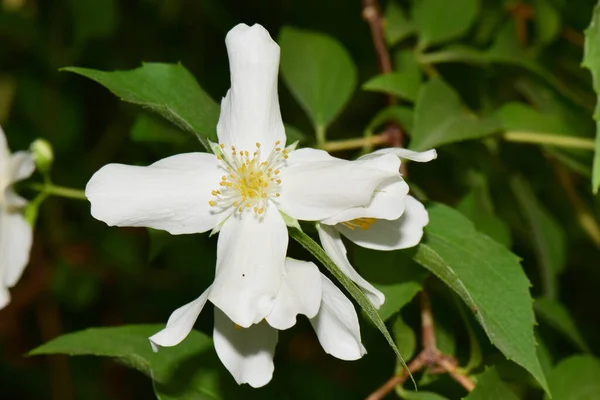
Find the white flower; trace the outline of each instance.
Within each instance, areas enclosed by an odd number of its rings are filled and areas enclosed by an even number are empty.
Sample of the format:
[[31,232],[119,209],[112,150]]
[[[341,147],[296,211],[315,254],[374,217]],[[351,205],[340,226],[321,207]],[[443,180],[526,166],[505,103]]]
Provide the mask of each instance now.
[[[278,330],[288,329],[295,324],[297,314],[304,314],[309,318],[322,346],[327,353],[344,360],[356,360],[366,353],[361,341],[359,322],[353,304],[345,296],[328,278],[321,274],[313,263],[295,260],[287,258],[285,263],[286,273],[279,293],[272,311],[263,321],[248,328],[243,328],[234,323],[225,313],[215,307],[213,336],[215,349],[221,361],[233,376],[238,384],[247,383],[254,387],[264,386],[271,380],[274,369],[273,358],[278,338]],[[199,298],[173,312],[168,321],[167,327],[149,339],[156,352],[159,346],[173,346],[179,343],[188,335],[215,285],[206,290]]]
[[231,87],[221,104],[221,113],[217,128],[219,144],[214,146],[217,154],[191,153],[172,156],[145,167],[111,164],[100,169],[91,179],[86,188],[86,194],[92,205],[92,216],[112,226],[142,226],[165,230],[173,234],[197,233],[212,230],[220,232],[217,249],[216,277],[206,297],[240,327],[247,327],[260,322],[271,313],[285,275],[285,258],[288,242],[287,227],[280,212],[301,220],[320,220],[350,208],[368,204],[375,189],[383,181],[398,174],[399,160],[393,155],[352,162],[335,158],[323,151],[306,148],[294,151],[294,146],[284,148],[286,137],[280,113],[277,92],[277,80],[280,49],[263,27],[240,24],[233,28],[226,37],[231,73]]
[[32,243],[32,228],[21,213],[22,208],[27,204],[25,200],[17,195],[12,188],[13,184],[30,176],[35,169],[34,160],[30,153],[22,151],[11,154],[8,148],[3,130],[0,126],[0,309],[6,306],[10,301],[10,295],[8,289],[16,284],[29,260],[29,255]]
[[[385,299],[384,295],[358,274],[348,260],[345,247],[340,235],[341,234],[356,244],[363,247],[378,250],[394,250],[412,247],[419,243],[423,234],[423,229],[429,221],[427,212],[420,202],[408,194],[408,186],[400,176],[396,176],[385,181],[375,190],[371,202],[366,206],[359,206],[348,209],[320,221],[318,229],[321,244],[330,257],[343,272],[361,288],[375,307],[379,308],[383,303]],[[428,162],[437,157],[435,150],[429,150],[421,153],[399,148],[385,148],[359,158],[359,160],[375,159],[393,154],[399,157],[421,162]]]

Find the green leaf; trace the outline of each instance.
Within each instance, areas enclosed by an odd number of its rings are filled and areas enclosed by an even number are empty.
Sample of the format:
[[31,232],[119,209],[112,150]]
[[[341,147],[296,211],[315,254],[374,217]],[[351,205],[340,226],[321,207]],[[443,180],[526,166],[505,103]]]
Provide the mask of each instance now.
[[522,366],[529,371],[547,392],[548,388],[545,377],[536,354],[536,346],[533,331],[535,322],[529,288],[530,284],[516,256],[503,246],[487,236],[476,231],[472,223],[459,212],[441,204],[434,204],[428,208],[430,222],[426,229],[425,240],[417,247],[413,257],[415,261],[422,265],[433,273],[460,296],[474,314],[490,340],[507,358]]
[[118,15],[117,4],[115,0],[89,0],[85,1],[77,0],[69,0],[68,3],[70,10],[76,44],[81,45],[91,39],[100,39],[110,36],[115,31],[118,21]]
[[517,395],[509,389],[509,387],[501,380],[497,371],[493,366],[481,374],[476,376],[477,382],[475,388],[464,400],[518,400]]
[[[167,399],[171,398],[184,399],[217,399],[221,397],[218,393],[218,381],[214,378],[214,372],[206,370],[206,352],[212,355],[212,342],[211,338],[197,331],[192,331],[185,340],[177,346],[166,348],[162,348],[156,353],[152,351],[148,337],[163,329],[165,325],[130,325],[117,327],[93,328],[60,336],[43,345],[31,351],[28,355],[65,354],[73,356],[91,355],[113,358],[117,361],[138,370],[153,379],[159,398]],[[161,397],[160,393],[178,393],[177,397]],[[193,370],[182,369],[194,359]]]
[[124,101],[139,105],[152,111],[164,117],[183,130],[195,134],[206,149],[210,149],[206,138],[216,142],[216,127],[219,116],[219,107],[202,89],[191,74],[181,64],[145,63],[139,68],[133,70],[108,72],[76,67],[68,67],[61,70],[79,74],[100,83]]
[[394,122],[401,126],[405,132],[410,132],[413,127],[414,111],[408,107],[396,106],[388,106],[377,113],[375,117],[371,121],[366,129],[368,131],[372,131],[379,126],[389,122]]
[[552,398],[546,394],[545,400],[557,399],[555,400],[579,400],[596,399],[600,398],[600,360],[591,356],[578,356],[573,356],[561,361],[552,371],[549,376]]
[[395,320],[392,326],[392,333],[396,344],[401,354],[403,354],[406,359],[411,359],[415,354],[416,347],[417,345],[416,340],[416,336],[414,330],[408,325],[403,320],[401,315],[398,315]]
[[182,131],[175,126],[153,115],[145,113],[140,113],[136,119],[130,131],[130,137],[133,142],[151,142],[180,144],[186,141],[187,137]]
[[[600,95],[600,1],[594,8],[591,22],[585,33],[584,55],[582,65],[591,71],[594,89],[597,95]],[[600,187],[600,97],[597,97],[596,107],[594,113],[594,118],[596,121],[596,142],[592,178],[592,189],[595,195]]]
[[560,33],[561,27],[561,16],[558,10],[554,7],[550,1],[546,0],[534,0],[535,16],[535,20],[536,42],[540,45],[544,46],[554,41]]
[[349,54],[338,41],[326,35],[288,27],[283,27],[280,33],[278,41],[281,48],[281,62],[280,67],[283,79],[292,93],[311,119],[316,129],[325,129],[341,111],[350,98],[356,86],[357,78],[357,70]]
[[540,133],[574,136],[578,133],[557,113],[541,113],[525,103],[515,102],[510,102],[505,104],[497,111],[497,115],[502,123],[504,130],[509,131],[524,131]]
[[362,89],[369,91],[380,92],[393,95],[409,101],[414,102],[416,98],[420,84],[420,82],[415,80],[409,75],[397,72],[393,72],[391,73],[379,75],[371,79],[364,84],[363,83]]
[[582,351],[587,352],[591,352],[587,344],[581,335],[568,309],[562,304],[559,301],[547,298],[539,298],[535,300],[534,307],[536,312],[540,319],[544,321],[561,333],[576,346]]
[[[339,268],[329,257],[325,251],[309,236],[297,229],[293,228],[288,228],[289,235],[307,250],[326,267],[329,272],[335,277],[358,304],[371,321],[383,335],[386,340],[396,354],[404,367],[408,370],[404,359],[387,329],[384,322],[377,311],[372,304],[364,294]],[[412,373],[411,378],[416,387]]]
[[433,79],[422,86],[416,102],[414,126],[409,147],[413,150],[421,151],[440,146],[444,144],[485,137],[498,131],[499,125],[495,119],[481,119],[464,108],[458,94],[446,83],[438,79]]
[[557,275],[564,269],[566,260],[566,236],[560,225],[536,198],[534,193],[527,181],[518,175],[510,179],[510,184],[527,227],[527,239],[531,241],[535,252],[542,279],[542,289],[545,296],[553,298],[557,295]]
[[401,399],[410,400],[449,400],[448,398],[433,392],[423,391],[414,391],[406,390],[399,386],[395,388],[397,394]]
[[387,6],[384,13],[384,32],[386,40],[389,46],[393,46],[411,35],[415,32],[415,27],[407,18],[403,9],[398,5],[396,1],[390,1]]
[[465,34],[470,28],[476,20],[480,7],[479,0],[455,0],[450,4],[444,0],[420,0],[414,3],[412,14],[414,23],[419,33],[420,47],[423,48],[458,38]]

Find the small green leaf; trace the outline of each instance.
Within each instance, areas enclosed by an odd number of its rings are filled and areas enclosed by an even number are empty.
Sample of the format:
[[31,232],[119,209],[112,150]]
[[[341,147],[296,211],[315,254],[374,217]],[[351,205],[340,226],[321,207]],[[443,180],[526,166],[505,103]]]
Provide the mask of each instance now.
[[403,9],[398,5],[396,1],[390,1],[387,6],[384,13],[384,32],[388,46],[393,46],[411,35],[415,32],[415,27],[407,18]]
[[411,138],[410,149],[420,151],[438,147],[444,144],[485,137],[498,131],[499,127],[497,119],[482,119],[465,109],[457,93],[446,83],[438,79],[433,79],[422,86],[416,102],[414,127]]
[[414,23],[419,33],[420,47],[424,48],[430,46],[458,38],[465,34],[468,31],[475,21],[479,12],[480,4],[479,0],[455,0],[450,4],[444,0],[420,0],[414,3],[412,14]]
[[76,44],[81,45],[91,39],[99,39],[111,36],[117,27],[119,13],[117,9],[117,2],[114,0],[89,0],[85,1],[77,0],[69,0],[68,3],[70,10]]
[[401,354],[403,354],[407,359],[411,359],[415,354],[416,346],[416,336],[414,330],[408,325],[403,320],[401,315],[398,315],[395,320],[392,326],[392,333],[396,344]]
[[481,374],[476,376],[477,382],[475,388],[464,400],[518,400],[517,395],[511,391],[507,384],[502,381],[497,371],[493,366]]
[[418,90],[420,85],[420,81],[415,81],[410,75],[397,72],[393,72],[391,73],[379,75],[366,82],[362,87],[364,90],[384,93],[393,95],[409,101],[414,102],[417,96]]
[[535,300],[534,307],[537,314],[541,319],[561,333],[583,352],[591,352],[587,344],[581,335],[568,309],[558,301],[547,298],[539,298]]
[[559,12],[549,0],[534,0],[536,41],[539,45],[544,46],[549,44],[555,40],[560,33],[561,29],[561,16]]
[[133,142],[150,142],[180,144],[186,141],[187,137],[182,131],[175,126],[153,115],[146,113],[140,113],[136,119],[130,131],[130,137]]
[[304,109],[314,124],[315,128],[325,129],[336,117],[350,98],[356,86],[357,78],[357,70],[349,54],[338,41],[326,35],[318,33],[287,27],[283,27],[280,33],[278,41],[281,48],[281,62],[280,67],[283,79],[286,84],[296,99]]
[[[212,342],[211,338],[197,331],[192,331],[183,343],[169,348],[162,348],[156,353],[152,351],[148,337],[163,329],[165,325],[130,325],[117,327],[93,328],[60,336],[43,345],[31,351],[28,355],[65,354],[73,356],[92,355],[112,358],[121,363],[138,370],[153,379],[157,392],[183,391],[187,396],[169,397],[158,397],[165,399],[173,398],[184,399],[220,399],[214,380],[208,380],[206,374],[212,372],[205,370],[206,364],[201,361],[205,358],[204,353],[212,354]],[[193,371],[182,370],[185,360],[199,357]]]
[[591,71],[594,89],[597,95],[596,107],[594,113],[594,118],[597,124],[596,131],[596,143],[592,177],[592,188],[594,193],[597,194],[600,187],[600,96],[600,69],[600,1],[595,7],[592,15],[592,19],[589,26],[585,32],[585,36],[584,55],[582,65]]
[[210,149],[206,138],[216,141],[216,127],[219,116],[219,106],[202,89],[191,74],[181,64],[144,63],[142,67],[133,70],[108,72],[84,68],[72,67],[63,68],[62,70],[79,74],[100,83],[124,101],[136,104],[148,109],[164,117],[185,131],[194,133],[206,149]]
[[536,346],[533,331],[535,322],[532,301],[529,291],[530,284],[516,256],[503,246],[487,236],[476,231],[472,223],[458,212],[440,203],[428,207],[430,222],[426,229],[425,240],[417,247],[413,257],[415,261],[422,265],[433,273],[460,296],[474,314],[490,340],[507,358],[522,366],[530,372],[544,389],[548,392],[547,382],[536,354]]
[[[293,228],[288,228],[289,235],[307,250],[326,267],[329,272],[337,279],[358,304],[371,321],[383,335],[386,340],[396,354],[404,367],[408,370],[405,362],[395,343],[386,327],[384,322],[372,304],[364,294],[339,268],[330,258],[324,250],[309,236],[297,229]],[[415,385],[414,378],[410,375],[412,380]]]
[[406,390],[399,386],[395,388],[397,394],[401,399],[408,400],[449,400],[448,398],[433,392],[423,391],[414,391]]
[[553,369],[549,376],[550,385],[552,396],[546,395],[544,400],[575,400],[600,399],[600,359],[590,356],[584,356],[576,355],[563,360]]

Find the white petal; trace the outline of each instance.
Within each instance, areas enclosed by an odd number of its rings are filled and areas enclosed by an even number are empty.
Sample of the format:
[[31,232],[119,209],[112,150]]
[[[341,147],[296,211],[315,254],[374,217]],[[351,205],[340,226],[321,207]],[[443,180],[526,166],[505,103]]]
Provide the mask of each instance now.
[[192,329],[199,315],[206,303],[210,290],[210,286],[195,300],[179,308],[172,313],[168,320],[166,327],[162,330],[149,338],[152,347],[155,352],[160,348],[157,346],[168,347],[175,346],[185,339]]
[[405,199],[408,193],[409,188],[405,181],[399,176],[389,179],[384,182],[374,191],[373,196],[369,204],[363,207],[354,207],[343,211],[321,221],[323,223],[329,225],[334,225],[341,222],[344,222],[359,218],[373,218],[393,220],[399,218],[405,210]]
[[413,247],[419,243],[423,235],[423,228],[429,223],[428,213],[422,204],[411,196],[406,196],[406,209],[403,215],[399,219],[391,221],[387,220],[377,220],[368,230],[356,229],[352,230],[341,224],[336,225],[340,232],[349,239],[360,246],[376,250],[395,250]]
[[6,212],[0,212],[0,286],[11,287],[15,285],[21,276],[25,267],[28,263],[33,237],[32,228],[22,215],[18,213]]
[[233,145],[239,150],[246,150],[251,152],[256,148],[255,143],[260,142],[262,151],[269,153],[277,140],[285,144],[286,137],[278,102],[277,83],[280,51],[279,47],[271,38],[268,32],[261,25],[256,24],[251,27],[244,24],[240,24],[229,31],[225,40],[228,52],[231,75],[231,87],[221,104],[221,112],[217,128],[219,142],[229,147]]
[[321,243],[324,249],[330,257],[343,272],[364,291],[366,296],[377,309],[384,303],[385,299],[384,295],[367,281],[353,268],[348,259],[346,249],[338,232],[335,227],[327,226],[328,225],[318,224],[318,232]]
[[215,320],[213,337],[215,349],[219,358],[223,364],[232,375],[238,384],[247,383],[251,386],[256,388],[264,386],[271,380],[274,369],[273,358],[278,338],[278,331],[272,328],[265,321],[247,328],[241,328],[237,326],[219,309],[215,308],[214,314]]
[[322,274],[322,283],[323,295],[321,305],[319,312],[315,318],[311,319],[311,323],[325,352],[337,358],[344,360],[355,360],[360,358],[367,352],[361,342],[360,328],[358,318],[353,305],[337,287],[326,277]]
[[261,217],[250,211],[234,214],[224,223],[219,234],[217,249],[217,260],[216,273],[209,300],[237,324],[243,327],[248,327],[263,320],[272,310],[285,272],[285,258],[288,242],[287,228],[277,209],[269,204]]
[[10,158],[9,171],[9,183],[14,183],[24,179],[28,177],[32,174],[35,169],[35,165],[33,157],[30,152],[23,151],[19,151],[14,153]]
[[2,180],[3,176],[2,177],[3,172],[2,170],[4,166],[8,164],[10,157],[10,151],[8,147],[5,135],[3,130],[1,126],[0,127],[0,181]]
[[368,160],[347,161],[330,156],[326,151],[305,148],[290,153],[287,162],[287,166],[281,169],[281,177],[280,196],[277,201],[280,209],[291,217],[301,220],[320,220],[350,208],[368,205],[371,200],[374,190],[385,180],[399,175],[399,159],[393,155],[378,157]]
[[7,306],[10,302],[11,298],[10,294],[7,288],[0,284],[0,310]]
[[280,290],[273,309],[266,319],[269,324],[276,329],[284,330],[289,328],[296,324],[296,315],[303,314],[310,318],[314,317],[318,312],[321,301],[321,274],[315,263],[296,260],[287,257],[285,265],[286,274],[282,282]]
[[412,161],[421,162],[427,162],[431,161],[437,157],[437,153],[435,149],[431,149],[426,151],[420,152],[413,151],[402,148],[394,147],[381,149],[365,155],[358,159],[369,159],[388,154],[393,154],[400,158],[407,159]]
[[97,171],[87,184],[86,195],[91,203],[91,213],[95,218],[105,222],[110,226],[140,226],[165,230],[172,234],[199,233],[212,229],[228,215],[209,205],[209,201],[213,199],[211,191],[218,188],[223,173],[220,164],[214,155],[203,153],[187,153],[173,156],[159,161],[147,167],[132,166],[119,164],[109,164]]

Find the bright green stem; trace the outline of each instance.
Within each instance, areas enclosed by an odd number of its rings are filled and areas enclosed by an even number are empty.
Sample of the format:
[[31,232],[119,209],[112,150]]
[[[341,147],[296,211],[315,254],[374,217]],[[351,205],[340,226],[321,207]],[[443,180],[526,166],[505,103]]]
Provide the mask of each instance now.
[[326,127],[322,125],[317,125],[315,128],[316,133],[316,137],[317,147],[320,148],[324,148],[326,144]]
[[514,142],[540,144],[561,147],[565,147],[589,150],[594,150],[595,144],[593,139],[589,138],[574,137],[543,133],[520,131],[510,131],[503,134],[503,138],[507,141]]
[[55,196],[68,198],[80,200],[87,200],[87,199],[83,190],[69,188],[58,186],[51,184],[32,184],[31,188],[40,192]]

